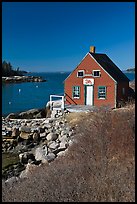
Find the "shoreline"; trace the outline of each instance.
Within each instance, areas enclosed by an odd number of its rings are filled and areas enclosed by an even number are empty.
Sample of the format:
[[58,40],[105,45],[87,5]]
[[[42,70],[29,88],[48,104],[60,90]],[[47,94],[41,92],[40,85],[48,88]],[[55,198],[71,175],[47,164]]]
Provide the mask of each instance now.
[[[54,159],[65,151],[71,143],[72,129],[68,124],[64,117],[67,112],[63,113],[60,111],[53,111],[50,117],[33,119],[2,119],[2,155],[4,159],[4,164],[2,163],[3,166],[2,171],[2,179],[7,180],[14,177],[25,177],[21,174],[24,174],[23,171],[27,170],[27,166],[30,164],[37,166],[42,163],[49,163],[54,160]],[[46,156],[43,156],[43,151],[45,151],[44,154]],[[57,128],[60,127],[60,130]]]
[[30,82],[44,82],[48,81],[39,76],[26,76],[22,75],[24,76],[14,76],[6,77],[2,77],[2,83],[15,83]]

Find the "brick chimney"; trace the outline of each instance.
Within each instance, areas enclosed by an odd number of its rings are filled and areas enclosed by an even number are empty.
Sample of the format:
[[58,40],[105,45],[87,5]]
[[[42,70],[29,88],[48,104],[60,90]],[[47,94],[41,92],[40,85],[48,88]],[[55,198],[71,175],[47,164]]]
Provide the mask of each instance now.
[[91,53],[95,53],[95,46],[90,46],[90,51]]

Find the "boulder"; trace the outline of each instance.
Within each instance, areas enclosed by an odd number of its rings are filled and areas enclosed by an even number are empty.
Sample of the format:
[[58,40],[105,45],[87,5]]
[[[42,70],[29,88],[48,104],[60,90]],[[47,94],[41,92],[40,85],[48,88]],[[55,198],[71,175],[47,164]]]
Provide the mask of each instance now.
[[23,112],[22,112],[19,114],[19,118],[29,119],[30,118],[35,118],[35,116],[41,111],[38,109],[30,109],[30,110]]
[[19,154],[20,163],[25,164],[29,163],[28,162],[28,160],[35,161],[35,157],[32,153],[26,152]]
[[27,126],[21,126],[19,129],[19,131],[29,133],[31,132],[31,128]]
[[37,167],[38,166],[30,163],[28,163],[25,170],[20,173],[19,178],[28,178],[30,174],[31,175],[33,172]]
[[49,143],[49,148],[51,149],[55,149],[59,147],[60,146],[57,142],[53,141],[50,145]]
[[57,134],[53,133],[49,133],[46,138],[47,138],[48,141],[55,140],[58,138]]
[[25,139],[26,140],[30,138],[30,133],[25,132],[21,132],[20,134],[20,138]]
[[68,147],[68,145],[66,141],[61,141],[60,145],[60,149],[63,149]]
[[48,162],[50,162],[54,160],[56,156],[55,155],[55,154],[51,152],[52,153],[48,153],[48,155],[46,157]]
[[34,132],[33,135],[33,141],[35,142],[39,142],[40,140],[40,136],[38,132]]
[[16,182],[18,181],[18,177],[13,176],[13,177],[10,178],[5,181],[6,185],[7,183],[11,185]]
[[47,153],[47,149],[46,144],[44,147],[40,147],[36,148],[34,155],[35,153],[35,158],[37,161],[41,160],[43,164],[44,163],[47,163],[47,158],[46,157]]
[[12,130],[12,135],[10,136],[17,138],[15,137],[19,136],[20,133],[19,129],[14,127]]
[[8,120],[6,119],[14,119],[18,116],[16,114],[12,113],[11,113],[4,119]]
[[42,132],[44,133],[40,133],[40,138],[42,138],[46,137],[46,132]]

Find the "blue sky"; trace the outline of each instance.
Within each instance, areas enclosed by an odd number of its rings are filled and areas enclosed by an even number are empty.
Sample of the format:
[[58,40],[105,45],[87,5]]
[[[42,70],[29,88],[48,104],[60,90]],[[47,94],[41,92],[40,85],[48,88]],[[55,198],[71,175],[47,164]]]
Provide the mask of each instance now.
[[80,62],[89,50],[90,46],[95,45],[97,53],[106,53],[118,67],[122,70],[129,68],[135,67],[135,2],[2,2],[2,60],[10,61],[14,68],[20,67],[21,70],[38,72],[72,71]]

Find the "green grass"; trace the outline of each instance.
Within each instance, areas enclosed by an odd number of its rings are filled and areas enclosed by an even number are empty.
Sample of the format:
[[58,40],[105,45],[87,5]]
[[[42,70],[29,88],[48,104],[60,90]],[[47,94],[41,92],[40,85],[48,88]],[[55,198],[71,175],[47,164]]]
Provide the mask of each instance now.
[[19,161],[19,156],[16,154],[7,153],[3,153],[2,156],[2,170],[10,166],[18,163]]

